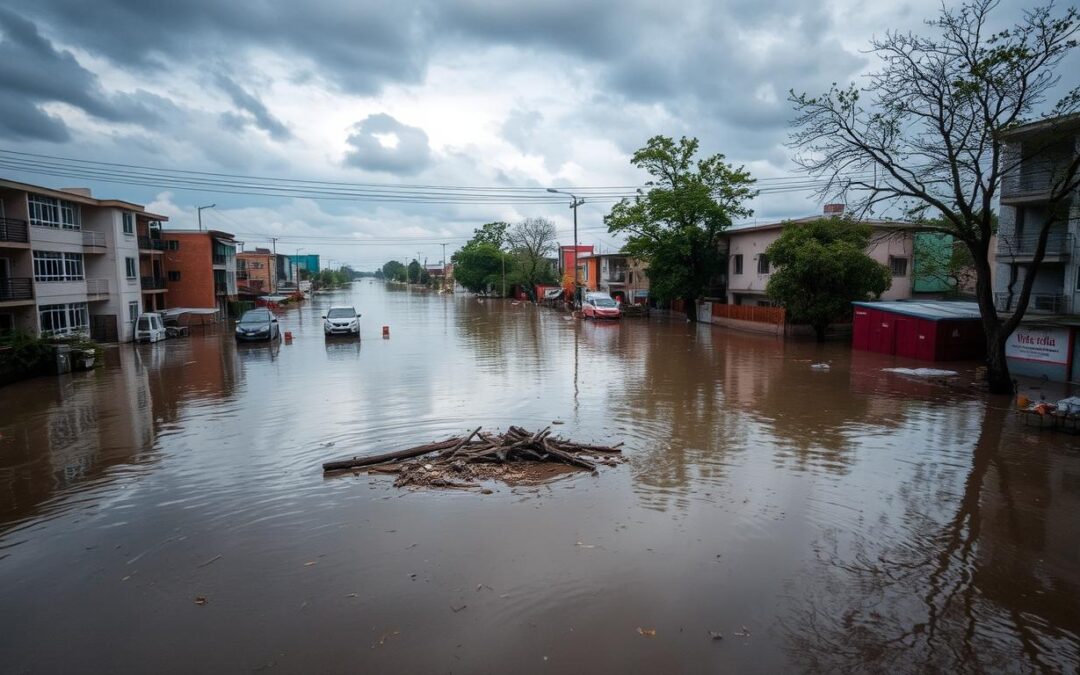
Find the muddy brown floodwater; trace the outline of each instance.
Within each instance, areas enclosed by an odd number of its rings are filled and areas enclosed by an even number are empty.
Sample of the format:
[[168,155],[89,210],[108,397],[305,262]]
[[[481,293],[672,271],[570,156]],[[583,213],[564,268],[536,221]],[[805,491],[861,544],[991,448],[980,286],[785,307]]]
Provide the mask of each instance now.
[[[882,372],[883,367],[915,364],[832,345],[797,344],[662,319],[582,324],[527,305],[423,294],[364,283],[284,313],[283,328],[297,334],[292,345],[236,347],[227,333],[110,350],[104,370],[0,387],[0,662],[5,673],[113,672],[482,673],[1076,671],[1080,663],[1080,456],[1076,440],[1024,427],[1006,400]],[[484,427],[541,428],[555,420],[557,433],[582,442],[625,442],[627,462],[593,476],[576,472],[540,486],[491,485],[492,492],[395,489],[392,476],[322,476],[322,460],[406,447]],[[363,342],[323,341],[319,317],[326,305],[353,302],[363,314]],[[817,361],[831,362],[827,373],[809,369]]]

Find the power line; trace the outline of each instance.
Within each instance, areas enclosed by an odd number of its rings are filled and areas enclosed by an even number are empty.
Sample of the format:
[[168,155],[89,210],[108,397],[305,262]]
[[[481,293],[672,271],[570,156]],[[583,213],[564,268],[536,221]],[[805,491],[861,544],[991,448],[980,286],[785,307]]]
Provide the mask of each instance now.
[[[304,180],[170,169],[84,160],[0,149],[0,167],[35,174],[95,180],[112,183],[171,189],[242,195],[341,201],[361,201],[444,204],[523,205],[559,204],[563,199],[547,193],[547,189],[538,187],[402,185]],[[755,191],[759,194],[812,191],[819,190],[830,183],[829,179],[801,176],[758,179]],[[647,191],[651,186],[584,186],[570,188],[585,195],[588,203],[612,203],[637,196],[638,190]],[[865,179],[869,174],[852,173],[845,178]]]

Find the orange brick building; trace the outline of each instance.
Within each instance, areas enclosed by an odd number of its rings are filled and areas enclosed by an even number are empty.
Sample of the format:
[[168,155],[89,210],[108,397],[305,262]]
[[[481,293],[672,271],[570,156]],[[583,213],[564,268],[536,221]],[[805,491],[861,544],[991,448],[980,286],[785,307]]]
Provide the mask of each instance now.
[[228,302],[237,300],[237,283],[236,242],[231,234],[217,230],[201,231],[162,230],[161,237],[164,243],[166,279],[169,303],[173,307],[204,308],[218,307],[222,317],[228,316]]
[[258,248],[254,251],[237,253],[237,279],[238,287],[242,290],[246,288],[256,295],[276,293],[276,257],[269,249]]

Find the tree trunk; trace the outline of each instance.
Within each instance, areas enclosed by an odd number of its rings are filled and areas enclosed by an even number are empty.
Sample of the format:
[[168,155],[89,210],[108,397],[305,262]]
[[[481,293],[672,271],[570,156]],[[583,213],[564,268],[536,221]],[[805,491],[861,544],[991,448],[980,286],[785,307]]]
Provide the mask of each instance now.
[[987,385],[990,393],[1010,395],[1015,391],[1014,384],[1009,369],[1005,351],[1006,344],[1011,331],[1007,331],[999,324],[995,322],[991,328],[984,319],[983,324],[986,331],[986,347]]
[[[991,271],[988,259],[988,243],[980,242],[976,245],[967,244],[972,253],[976,275],[976,299],[980,309],[980,315],[986,343],[986,380],[990,394],[1012,394],[1014,389],[1005,354],[1005,344],[1012,330],[1004,327],[997,313],[991,281]],[[1026,309],[1026,296],[1024,304]]]
[[686,316],[688,322],[695,323],[698,321],[697,312],[697,302],[695,297],[684,297],[683,299]]

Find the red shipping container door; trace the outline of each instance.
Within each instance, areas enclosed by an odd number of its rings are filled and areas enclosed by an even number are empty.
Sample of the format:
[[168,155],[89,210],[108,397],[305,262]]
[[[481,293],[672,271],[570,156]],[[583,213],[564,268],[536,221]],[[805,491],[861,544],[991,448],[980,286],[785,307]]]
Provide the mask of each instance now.
[[933,361],[938,360],[940,337],[939,329],[942,323],[924,319],[918,319],[918,334],[917,339],[918,343],[913,358],[929,361]]
[[852,344],[853,348],[858,350],[869,351],[870,338],[871,316],[872,310],[856,307],[854,311],[852,334]]
[[918,337],[919,333],[918,318],[894,315],[890,318],[895,326],[894,335],[895,333],[894,354],[909,358],[915,358],[918,350]]
[[973,321],[948,321],[939,323],[939,337],[938,356],[939,360],[953,361],[982,359],[985,354],[985,340],[981,322]]
[[896,328],[893,314],[882,312],[875,312],[873,316],[873,321],[871,325],[871,332],[870,351],[886,354],[895,354],[896,334],[895,335]]

